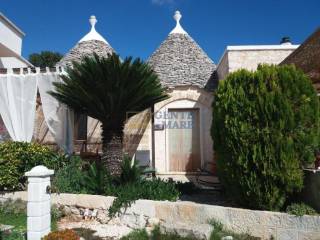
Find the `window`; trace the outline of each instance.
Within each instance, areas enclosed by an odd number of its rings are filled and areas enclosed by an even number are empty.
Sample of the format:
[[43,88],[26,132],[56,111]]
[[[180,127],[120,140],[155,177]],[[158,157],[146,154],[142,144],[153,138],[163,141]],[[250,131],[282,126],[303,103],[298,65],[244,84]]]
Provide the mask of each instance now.
[[87,116],[83,114],[75,113],[74,120],[74,139],[77,140],[87,140]]

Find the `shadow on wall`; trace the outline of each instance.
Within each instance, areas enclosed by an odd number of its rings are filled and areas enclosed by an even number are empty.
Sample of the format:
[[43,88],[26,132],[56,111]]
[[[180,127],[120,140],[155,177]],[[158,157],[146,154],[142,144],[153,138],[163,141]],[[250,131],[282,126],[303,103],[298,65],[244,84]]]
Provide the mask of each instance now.
[[[146,148],[150,150],[151,146],[149,146],[149,140],[148,142],[151,132],[150,128],[150,134],[145,134],[148,127],[151,120],[151,113],[150,108],[146,110],[137,114],[129,119],[125,126],[124,133],[124,139],[123,144],[124,152],[130,156],[131,157],[133,157],[136,152],[138,152],[138,156],[135,157],[139,160],[138,157],[142,157],[145,158],[140,160],[146,161],[146,152],[150,153],[150,151],[144,150],[137,151],[139,145],[140,143],[144,144],[142,140],[143,136],[147,138]],[[149,157],[149,163],[150,161],[150,155]]]

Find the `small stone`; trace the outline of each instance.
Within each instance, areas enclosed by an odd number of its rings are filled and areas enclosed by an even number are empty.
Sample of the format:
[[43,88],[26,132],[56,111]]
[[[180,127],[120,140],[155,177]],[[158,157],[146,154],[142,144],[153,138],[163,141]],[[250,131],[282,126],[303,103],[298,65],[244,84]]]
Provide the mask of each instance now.
[[71,209],[70,209],[72,214],[77,215],[81,215],[80,212],[80,210],[79,209],[75,207],[71,207]]
[[86,217],[90,215],[90,210],[89,209],[85,209],[84,214],[85,218]]
[[63,209],[63,211],[64,215],[68,216],[72,214],[71,208],[67,206],[66,205]]
[[149,218],[147,222],[147,226],[152,227],[158,225],[159,225],[160,221],[160,219],[158,218]]
[[95,208],[92,212],[91,217],[96,218],[98,213],[98,210],[96,209]]
[[165,223],[160,225],[160,230],[165,233],[169,233],[176,234],[182,237],[190,237],[201,240],[209,240],[213,229],[213,226],[209,224],[197,224],[189,225],[191,224],[173,223]]

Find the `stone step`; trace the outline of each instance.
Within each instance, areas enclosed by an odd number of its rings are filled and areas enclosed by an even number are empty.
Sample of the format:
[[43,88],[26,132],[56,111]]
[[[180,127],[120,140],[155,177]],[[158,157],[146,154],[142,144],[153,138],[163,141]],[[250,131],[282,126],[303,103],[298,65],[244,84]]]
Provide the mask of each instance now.
[[162,233],[176,234],[182,237],[189,237],[201,240],[209,240],[212,232],[214,228],[212,225],[208,224],[204,224],[184,223],[161,223],[160,225],[160,229]]

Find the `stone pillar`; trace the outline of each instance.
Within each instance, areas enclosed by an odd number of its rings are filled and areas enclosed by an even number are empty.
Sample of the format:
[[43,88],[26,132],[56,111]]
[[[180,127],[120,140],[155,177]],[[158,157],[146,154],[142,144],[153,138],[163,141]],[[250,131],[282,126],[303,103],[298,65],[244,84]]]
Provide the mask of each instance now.
[[51,215],[50,186],[50,178],[54,173],[54,171],[49,169],[44,166],[37,166],[32,169],[24,175],[28,177],[28,192],[27,215],[27,240],[41,240],[41,238],[49,233],[51,229]]

